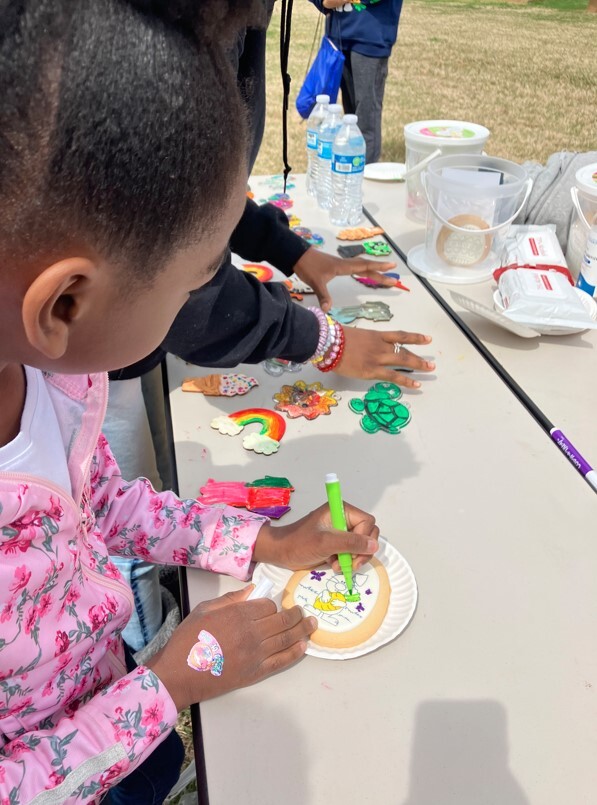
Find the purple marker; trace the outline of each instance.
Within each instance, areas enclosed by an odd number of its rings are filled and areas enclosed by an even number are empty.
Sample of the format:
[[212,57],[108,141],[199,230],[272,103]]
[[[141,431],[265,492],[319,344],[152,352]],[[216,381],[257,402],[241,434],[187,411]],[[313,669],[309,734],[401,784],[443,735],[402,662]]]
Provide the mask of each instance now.
[[553,440],[590,485],[597,491],[597,473],[589,464],[574,446],[559,429],[552,427],[549,432]]

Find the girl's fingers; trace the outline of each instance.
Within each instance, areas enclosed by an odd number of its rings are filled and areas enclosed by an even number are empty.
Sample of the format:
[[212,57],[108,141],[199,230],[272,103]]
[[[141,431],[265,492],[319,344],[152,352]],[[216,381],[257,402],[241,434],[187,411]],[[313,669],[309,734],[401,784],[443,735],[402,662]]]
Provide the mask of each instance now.
[[435,362],[424,359],[402,346],[398,352],[391,351],[385,352],[379,356],[379,361],[382,366],[402,366],[419,371],[433,371],[436,367]]
[[263,671],[263,676],[269,676],[289,668],[303,657],[306,651],[308,644],[307,638],[297,642],[289,648],[271,655],[260,664]]
[[294,628],[305,618],[302,609],[298,605],[288,609],[283,609],[270,616],[263,618],[258,625],[260,640],[265,641],[277,635]]
[[301,620],[293,627],[280,632],[267,639],[262,642],[262,649],[267,657],[271,658],[273,656],[291,649],[296,645],[307,641],[309,637],[317,628],[317,619],[313,617],[305,618],[301,616]]
[[396,343],[414,345],[423,345],[431,343],[432,339],[431,336],[418,333],[414,333],[405,331],[384,331],[381,336],[385,342],[392,345]]

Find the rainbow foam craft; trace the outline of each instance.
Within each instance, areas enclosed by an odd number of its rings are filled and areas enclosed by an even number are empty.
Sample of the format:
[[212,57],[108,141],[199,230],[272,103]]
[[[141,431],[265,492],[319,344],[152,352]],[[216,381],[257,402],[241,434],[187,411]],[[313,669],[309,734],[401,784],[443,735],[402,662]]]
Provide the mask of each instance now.
[[217,430],[224,435],[237,435],[249,424],[261,424],[261,430],[257,433],[250,433],[243,438],[243,448],[266,455],[270,455],[279,449],[281,439],[285,432],[286,426],[284,418],[273,410],[258,408],[251,408],[242,410],[231,414],[217,417],[211,421],[211,427]]
[[269,282],[273,277],[273,270],[266,266],[255,263],[247,263],[242,265],[242,270],[253,275],[261,282]]

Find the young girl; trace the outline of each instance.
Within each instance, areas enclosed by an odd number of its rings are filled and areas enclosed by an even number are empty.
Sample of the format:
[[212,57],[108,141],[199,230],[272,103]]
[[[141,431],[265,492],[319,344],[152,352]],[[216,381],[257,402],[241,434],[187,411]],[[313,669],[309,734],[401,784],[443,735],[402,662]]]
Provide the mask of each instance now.
[[292,525],[274,529],[264,518],[155,493],[147,481],[124,482],[100,431],[107,395],[106,370],[134,362],[158,346],[191,291],[205,283],[216,269],[244,205],[246,171],[238,156],[245,153],[243,115],[223,51],[214,38],[250,21],[251,3],[220,0],[16,0],[0,5],[0,627],[0,802],[12,803],[96,802],[113,786],[110,802],[161,802],[181,764],[150,756],[167,744],[181,708],[259,680],[298,661],[316,624],[297,608],[279,614],[271,600],[245,601],[249,589],[201,605],[184,621],[160,656],[127,674],[121,632],[131,612],[131,595],[108,556],[108,551],[203,568],[249,578],[253,561],[265,561],[292,568],[313,566],[345,550],[354,554],[357,567],[377,549],[378,530],[372,517],[347,505],[351,533],[331,532],[325,507]]

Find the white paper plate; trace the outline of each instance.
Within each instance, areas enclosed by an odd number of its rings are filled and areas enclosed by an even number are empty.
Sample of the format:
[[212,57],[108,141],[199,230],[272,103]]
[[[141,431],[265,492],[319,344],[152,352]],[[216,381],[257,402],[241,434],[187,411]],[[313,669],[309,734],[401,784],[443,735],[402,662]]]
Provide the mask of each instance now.
[[404,181],[404,174],[406,169],[404,163],[384,163],[378,162],[366,164],[364,171],[364,177],[370,180],[386,182],[400,182]]
[[467,310],[523,338],[535,338],[541,336],[538,331],[526,326],[513,321],[508,318],[501,313],[497,312],[474,300],[459,293],[450,291],[450,295],[455,302]]
[[[584,332],[587,328],[567,328],[559,326],[537,325],[536,328],[533,324],[533,328],[543,335],[570,335]],[[593,321],[597,321],[597,302],[581,289],[574,288],[590,317]],[[502,299],[499,289],[496,289],[493,295],[493,299],[495,308],[498,312],[503,313],[505,309],[502,303]]]
[[491,279],[494,271],[500,267],[500,261],[497,257],[493,259],[487,258],[483,268],[450,266],[436,267],[429,264],[426,257],[426,244],[420,244],[410,249],[407,256],[407,265],[414,273],[442,283],[455,284],[473,284]]
[[[414,615],[418,596],[416,580],[410,566],[401,554],[386,539],[380,538],[380,548],[375,557],[384,565],[387,572],[391,589],[389,607],[383,622],[376,634],[360,645],[347,649],[337,649],[325,648],[310,643],[306,653],[317,658],[336,660],[344,660],[359,657],[375,650],[395,639],[406,627]],[[264,564],[257,564],[251,581],[256,584],[265,577],[275,583],[271,596],[280,609],[282,593],[293,572],[288,570]]]

